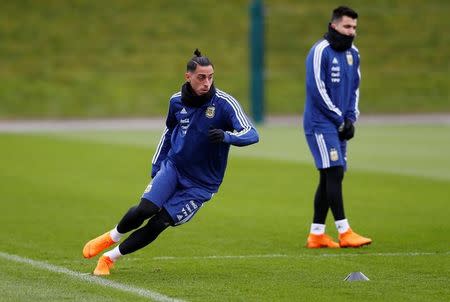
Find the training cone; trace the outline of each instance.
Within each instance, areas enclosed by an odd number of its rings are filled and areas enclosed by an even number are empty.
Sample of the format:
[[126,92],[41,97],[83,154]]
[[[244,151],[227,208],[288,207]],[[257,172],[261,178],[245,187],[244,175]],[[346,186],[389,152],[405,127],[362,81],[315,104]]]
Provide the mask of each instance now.
[[370,281],[368,277],[366,276],[361,272],[352,272],[343,280],[346,281]]

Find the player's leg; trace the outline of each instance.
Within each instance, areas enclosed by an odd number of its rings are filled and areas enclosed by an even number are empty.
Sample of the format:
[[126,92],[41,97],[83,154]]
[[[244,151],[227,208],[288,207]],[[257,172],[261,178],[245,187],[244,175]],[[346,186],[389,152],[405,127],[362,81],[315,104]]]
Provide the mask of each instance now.
[[314,198],[314,205],[313,224],[319,224],[324,225],[325,223],[329,207],[327,197],[326,184],[327,186],[326,179],[326,174],[323,169],[319,169],[319,182]]
[[145,220],[151,217],[160,211],[160,207],[159,207],[149,200],[142,198],[139,204],[135,206],[130,208],[128,211],[122,218],[119,222],[116,228],[118,233],[123,234],[135,229],[142,225]]
[[168,226],[173,225],[173,221],[172,219],[165,209],[161,209],[157,214],[150,218],[146,225],[136,230],[118,246],[107,252],[99,258],[97,265],[94,271],[94,275],[109,275],[110,271],[115,261],[122,256],[136,251],[146,246],[155,240]]
[[343,202],[342,188],[342,184],[344,173],[343,166],[334,166],[323,170],[324,175],[325,173],[326,183],[326,193],[328,201],[335,221],[345,220],[345,216]]
[[202,189],[196,188],[184,188],[174,193],[172,197],[164,203],[161,211],[151,218],[145,226],[135,231],[125,240],[118,246],[112,250],[104,254],[99,260],[96,268],[93,273],[96,275],[108,275],[111,268],[116,260],[122,256],[133,252],[146,246],[155,240],[161,232],[162,232],[169,226],[176,226],[187,222],[196,214],[204,202],[209,200],[213,194]]
[[160,212],[163,204],[173,196],[176,191],[178,184],[178,175],[175,166],[170,162],[166,161],[161,164],[161,168],[154,178],[149,184],[145,190],[141,198],[141,201],[137,207],[132,207],[121,220],[117,226],[118,232],[124,234],[139,227],[147,219]]
[[176,170],[170,162],[165,162],[161,164],[161,169],[147,187],[142,196],[139,204],[130,208],[118,223],[116,227],[102,235],[89,241],[83,248],[83,256],[86,258],[90,258],[95,256],[105,249],[118,242],[119,242],[123,235],[128,232],[139,227],[147,219],[159,212],[163,203],[169,199],[174,193],[178,182]]
[[157,238],[159,234],[163,232],[166,228],[174,224],[174,223],[171,217],[163,207],[155,216],[154,216],[148,221],[146,225],[131,233],[131,235],[118,246],[121,254],[124,255],[129,254],[135,251],[144,247],[149,244]]
[[335,220],[335,224],[339,234],[339,243],[340,247],[359,247],[370,244],[373,241],[369,238],[366,238],[352,231],[347,218],[346,218],[344,209],[342,188],[343,184],[344,174],[347,167],[347,141],[340,141],[338,151],[338,157],[342,160],[336,161],[336,166],[333,166],[327,169],[327,193],[329,196],[330,207],[332,211]]
[[344,173],[344,166],[334,166],[324,170],[326,177],[327,189],[326,187],[328,201],[335,220],[335,224],[339,234],[339,243],[340,247],[357,247],[371,243],[371,239],[360,236],[351,230],[349,223],[345,215],[343,201],[342,184]]
[[120,241],[120,240],[124,234],[138,227],[147,219],[159,212],[160,208],[156,205],[148,200],[142,198],[141,202],[137,205],[129,209],[127,213],[125,214],[116,227],[100,236],[93,239],[86,243],[83,249],[83,256],[86,258],[91,258],[112,245]]
[[322,134],[316,134],[314,135],[306,135],[307,141],[319,172],[319,183],[314,198],[314,209],[313,222],[310,228],[310,233],[308,237],[306,246],[309,248],[323,248],[321,247],[335,248],[339,247],[338,243],[334,242],[329,236],[325,234],[325,223],[329,207],[327,192],[327,180],[325,170],[324,168],[328,167],[330,160],[325,148],[324,147],[325,142]]

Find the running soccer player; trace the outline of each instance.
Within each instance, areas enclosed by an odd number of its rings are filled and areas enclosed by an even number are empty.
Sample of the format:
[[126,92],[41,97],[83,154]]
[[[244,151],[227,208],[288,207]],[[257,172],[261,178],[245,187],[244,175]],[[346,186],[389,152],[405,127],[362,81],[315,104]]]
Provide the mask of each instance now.
[[[171,98],[164,131],[152,161],[152,179],[143,194],[139,203],[132,207],[128,211],[113,229],[85,244],[83,254],[85,258],[91,258],[120,241],[125,234],[135,229],[122,243],[100,256],[93,275],[108,275],[113,265],[120,257],[134,252],[146,246],[156,239],[158,235],[170,226],[178,226],[191,220],[205,202],[209,201],[218,190],[224,177],[230,145],[243,146],[257,143],[259,139],[258,133],[234,97],[214,87],[214,68],[212,62],[197,50],[188,62],[185,77],[186,82],[181,86],[181,91],[174,94]],[[146,225],[140,226],[148,219]]]
[[[342,189],[342,183],[347,164],[347,143],[354,135],[354,126],[359,114],[358,108],[360,75],[360,58],[358,49],[353,45],[353,40],[356,35],[356,31],[358,14],[351,8],[340,6],[334,10],[326,35],[311,48],[306,60],[306,98],[303,123],[306,139],[319,171],[319,182],[314,199],[314,212],[313,221],[307,241],[307,248],[319,248],[358,247],[372,243],[371,239],[363,237],[352,231],[344,212]],[[325,222],[329,207],[331,209],[339,235],[339,243],[333,241],[325,232]]]

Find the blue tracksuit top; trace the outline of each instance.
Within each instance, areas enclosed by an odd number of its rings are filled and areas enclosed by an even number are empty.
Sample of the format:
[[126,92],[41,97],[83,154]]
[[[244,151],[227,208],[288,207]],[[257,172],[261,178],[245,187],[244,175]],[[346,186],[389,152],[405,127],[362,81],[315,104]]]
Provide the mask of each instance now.
[[[209,102],[200,107],[187,107],[181,100],[181,92],[174,94],[171,98],[166,122],[166,126],[152,161],[152,177],[158,172],[162,161],[169,160],[174,164],[181,175],[195,185],[199,186],[213,193],[217,191],[224,177],[230,145],[241,146],[249,145],[259,141],[259,135],[235,98],[216,88],[216,92]],[[225,130],[224,142],[216,144],[210,143],[208,136],[208,131],[213,128]]]
[[323,39],[315,44],[311,49],[306,59],[306,97],[303,123],[305,134],[322,133],[336,133],[339,126],[343,123],[346,118],[356,122],[359,114],[358,106],[359,96],[360,70],[360,59],[358,49],[354,46],[347,50],[343,51],[334,51],[327,40]]

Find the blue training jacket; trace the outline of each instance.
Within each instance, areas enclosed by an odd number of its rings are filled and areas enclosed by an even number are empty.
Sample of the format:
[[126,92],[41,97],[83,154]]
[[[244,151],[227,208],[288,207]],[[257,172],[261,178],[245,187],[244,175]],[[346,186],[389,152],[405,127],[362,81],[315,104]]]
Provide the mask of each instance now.
[[360,59],[358,49],[354,46],[347,50],[343,51],[334,51],[327,40],[322,39],[315,44],[311,49],[306,59],[306,98],[303,123],[305,134],[322,133],[336,133],[339,127],[346,119],[351,119],[355,123],[359,115],[358,105],[359,97],[360,69]]
[[[166,126],[152,161],[152,178],[159,171],[161,162],[167,159],[175,165],[179,173],[193,183],[211,192],[216,192],[224,177],[230,145],[241,146],[249,145],[259,141],[259,135],[235,98],[224,92],[216,89],[216,93],[209,102],[200,107],[187,107],[181,100],[181,92],[174,94],[171,98],[166,122]],[[216,144],[210,143],[208,136],[208,131],[213,128],[225,130],[224,142]]]

